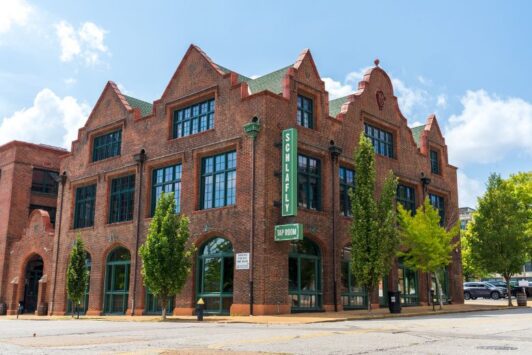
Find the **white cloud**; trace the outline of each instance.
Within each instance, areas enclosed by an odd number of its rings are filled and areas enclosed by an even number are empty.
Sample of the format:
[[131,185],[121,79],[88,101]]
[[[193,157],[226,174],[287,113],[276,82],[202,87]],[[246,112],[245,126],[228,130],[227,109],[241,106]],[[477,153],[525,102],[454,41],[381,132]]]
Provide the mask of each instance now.
[[477,198],[483,194],[485,190],[485,187],[483,183],[477,180],[468,177],[467,175],[460,171],[458,171],[457,177],[458,183],[459,205],[461,207],[466,207],[477,208]]
[[449,160],[456,164],[461,165],[473,162],[484,164],[497,162],[509,156],[513,153],[518,154],[532,155],[532,103],[516,98],[502,99],[483,90],[469,91],[462,98],[463,111],[458,115],[452,115],[449,119],[449,124],[446,128],[446,142],[449,148]]
[[67,85],[72,85],[76,84],[77,80],[74,78],[66,78],[68,79],[64,79],[64,83]]
[[437,96],[436,101],[436,105],[441,108],[446,108],[447,104],[447,99],[445,95],[443,94],[441,94]]
[[425,124],[419,121],[415,121],[411,123],[409,122],[408,121],[408,126],[411,127],[416,127],[420,126],[425,125]]
[[349,84],[342,84],[342,83],[331,78],[326,77],[321,79],[325,82],[325,88],[329,93],[329,98],[330,100],[348,95],[354,92],[353,87]]
[[61,51],[60,60],[64,62],[69,62],[79,57],[88,65],[95,65],[100,63],[102,54],[108,53],[108,49],[104,43],[106,31],[102,28],[91,22],[84,22],[77,31],[69,22],[62,21],[55,25],[56,31],[61,47]]
[[33,9],[25,0],[0,0],[0,34],[5,33],[9,31],[13,25],[23,26],[28,23],[28,18]]
[[422,84],[428,86],[432,85],[432,81],[431,80],[424,77],[420,75],[417,78],[418,81]]
[[74,97],[68,96],[61,98],[55,94],[52,90],[45,88],[37,94],[31,107],[22,109],[16,112],[11,117],[4,117],[0,124],[0,145],[12,140],[20,140],[37,143],[44,143],[64,147],[70,149],[71,141],[77,138],[78,129],[83,126],[91,108],[85,103],[79,103]]
[[426,91],[418,88],[411,88],[404,84],[401,80],[395,78],[391,78],[394,89],[394,94],[397,96],[400,109],[402,113],[406,116],[411,115],[416,107],[425,107],[428,100],[429,100],[430,96]]

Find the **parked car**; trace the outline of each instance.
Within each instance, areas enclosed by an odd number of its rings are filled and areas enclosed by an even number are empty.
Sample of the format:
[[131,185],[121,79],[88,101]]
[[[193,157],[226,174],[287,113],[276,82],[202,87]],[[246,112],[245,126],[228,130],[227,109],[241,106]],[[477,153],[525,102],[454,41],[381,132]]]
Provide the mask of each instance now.
[[506,288],[496,286],[488,282],[465,282],[464,285],[464,299],[468,300],[471,299],[475,299],[479,297],[487,298],[491,298],[496,300],[502,298],[507,297],[507,292]]
[[[491,284],[497,287],[507,289],[507,286],[505,281],[487,281]],[[515,284],[511,283],[510,282],[511,294],[511,295],[515,297],[516,296],[517,288]]]

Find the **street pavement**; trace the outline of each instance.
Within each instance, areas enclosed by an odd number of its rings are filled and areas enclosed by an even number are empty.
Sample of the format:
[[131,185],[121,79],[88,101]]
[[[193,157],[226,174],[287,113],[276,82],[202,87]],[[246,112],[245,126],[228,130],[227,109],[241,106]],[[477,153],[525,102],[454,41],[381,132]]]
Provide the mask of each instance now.
[[453,314],[444,314],[418,317],[281,325],[179,321],[167,322],[120,322],[105,320],[15,320],[0,316],[0,354],[74,354],[97,353],[101,354],[120,353],[149,354],[214,354],[226,352],[235,352],[239,354],[269,353],[322,354],[369,354],[377,352],[391,354],[532,354],[532,308],[515,308],[511,309]]

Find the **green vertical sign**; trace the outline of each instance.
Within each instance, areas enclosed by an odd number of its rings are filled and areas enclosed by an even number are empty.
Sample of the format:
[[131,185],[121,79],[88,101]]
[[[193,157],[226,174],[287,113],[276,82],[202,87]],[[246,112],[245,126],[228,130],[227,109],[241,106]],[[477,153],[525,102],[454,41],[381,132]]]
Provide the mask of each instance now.
[[282,216],[297,216],[297,131],[294,127],[289,129],[283,130],[282,135]]

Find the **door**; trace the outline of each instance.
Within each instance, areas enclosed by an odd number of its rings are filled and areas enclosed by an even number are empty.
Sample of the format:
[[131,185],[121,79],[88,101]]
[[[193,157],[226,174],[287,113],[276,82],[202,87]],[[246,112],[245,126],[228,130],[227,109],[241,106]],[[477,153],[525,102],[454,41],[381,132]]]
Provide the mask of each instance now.
[[34,313],[37,308],[38,299],[39,281],[43,275],[43,261],[41,257],[37,255],[29,261],[26,267],[25,274],[25,282],[24,297],[23,301],[24,305],[24,313]]

